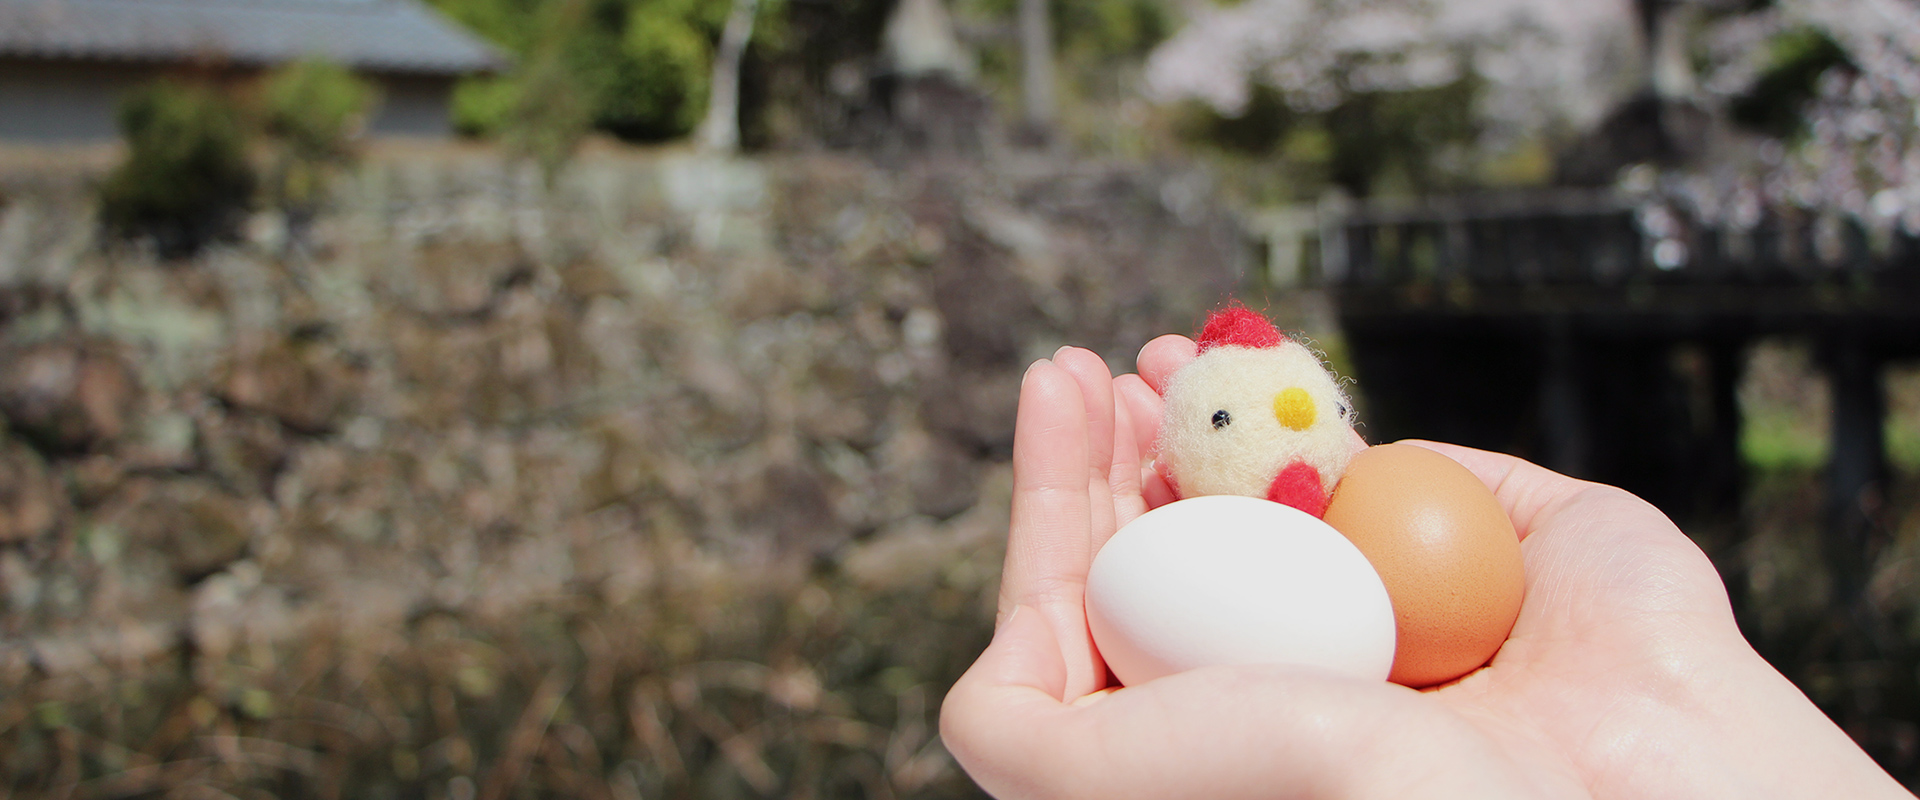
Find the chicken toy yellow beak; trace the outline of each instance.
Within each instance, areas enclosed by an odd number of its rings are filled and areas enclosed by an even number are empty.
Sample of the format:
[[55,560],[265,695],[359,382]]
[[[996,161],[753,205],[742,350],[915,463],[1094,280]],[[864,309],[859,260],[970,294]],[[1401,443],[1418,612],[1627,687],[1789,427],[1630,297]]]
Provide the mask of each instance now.
[[1316,420],[1316,411],[1312,398],[1304,388],[1291,387],[1277,394],[1273,402],[1275,416],[1279,423],[1287,428],[1298,431],[1303,431],[1311,427]]

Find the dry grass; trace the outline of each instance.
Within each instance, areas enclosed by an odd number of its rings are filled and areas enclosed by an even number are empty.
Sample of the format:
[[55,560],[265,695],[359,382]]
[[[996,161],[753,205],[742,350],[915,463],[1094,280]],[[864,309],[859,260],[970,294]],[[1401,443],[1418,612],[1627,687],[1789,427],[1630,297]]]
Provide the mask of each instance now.
[[526,609],[512,619],[485,621],[442,612],[422,614],[393,629],[349,631],[318,623],[288,642],[260,643],[215,657],[191,650],[21,684],[0,706],[0,744],[10,788],[21,796],[116,797],[194,794],[245,797],[657,797],[661,796],[938,797],[972,793],[932,735],[939,696],[986,639],[979,586],[939,584],[919,590],[877,594],[828,578],[791,575],[755,586],[666,588],[645,600],[616,608],[584,598],[569,606]]

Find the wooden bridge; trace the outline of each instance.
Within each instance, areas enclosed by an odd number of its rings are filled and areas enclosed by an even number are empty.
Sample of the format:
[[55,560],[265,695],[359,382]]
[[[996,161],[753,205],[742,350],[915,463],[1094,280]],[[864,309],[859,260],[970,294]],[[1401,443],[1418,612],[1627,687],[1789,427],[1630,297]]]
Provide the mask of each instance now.
[[1737,388],[1746,347],[1762,337],[1796,337],[1814,342],[1833,391],[1831,446],[1827,477],[1830,553],[1839,595],[1853,602],[1863,591],[1868,557],[1885,530],[1875,514],[1886,485],[1883,368],[1889,360],[1920,357],[1920,239],[1891,225],[1874,230],[1846,218],[1767,213],[1744,227],[1704,225],[1654,200],[1601,193],[1568,192],[1437,200],[1405,205],[1332,203],[1257,217],[1254,223],[1269,244],[1272,287],[1323,286],[1334,302],[1367,406],[1368,437],[1377,441],[1420,435],[1517,453],[1568,473],[1629,488],[1685,522],[1737,519],[1742,481]]

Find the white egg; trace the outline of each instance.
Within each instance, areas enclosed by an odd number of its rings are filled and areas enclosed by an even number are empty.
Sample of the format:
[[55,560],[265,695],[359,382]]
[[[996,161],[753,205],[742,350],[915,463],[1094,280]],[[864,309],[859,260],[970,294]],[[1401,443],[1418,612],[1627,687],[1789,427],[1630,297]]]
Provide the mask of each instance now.
[[1395,648],[1395,618],[1385,587],[1370,563],[1350,541],[1326,523],[1298,509],[1261,499],[1236,496],[1203,496],[1178,501],[1146,513],[1117,532],[1098,553],[1089,572],[1086,594],[1088,622],[1097,647],[1116,677],[1129,686],[1205,665],[1286,664],[1319,668],[1350,677],[1384,681],[1391,670]]

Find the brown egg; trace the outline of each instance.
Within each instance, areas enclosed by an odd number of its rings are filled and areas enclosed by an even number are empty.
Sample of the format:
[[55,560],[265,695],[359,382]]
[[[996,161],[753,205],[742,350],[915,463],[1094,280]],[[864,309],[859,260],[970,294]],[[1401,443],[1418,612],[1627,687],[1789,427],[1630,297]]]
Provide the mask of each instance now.
[[1504,643],[1519,613],[1524,586],[1520,546],[1515,530],[1495,497],[1473,473],[1446,456],[1414,445],[1390,444],[1371,447],[1355,455],[1334,492],[1323,519],[1349,538],[1372,563],[1386,587],[1395,612],[1398,641],[1390,681],[1417,688],[1453,680],[1485,664]]

